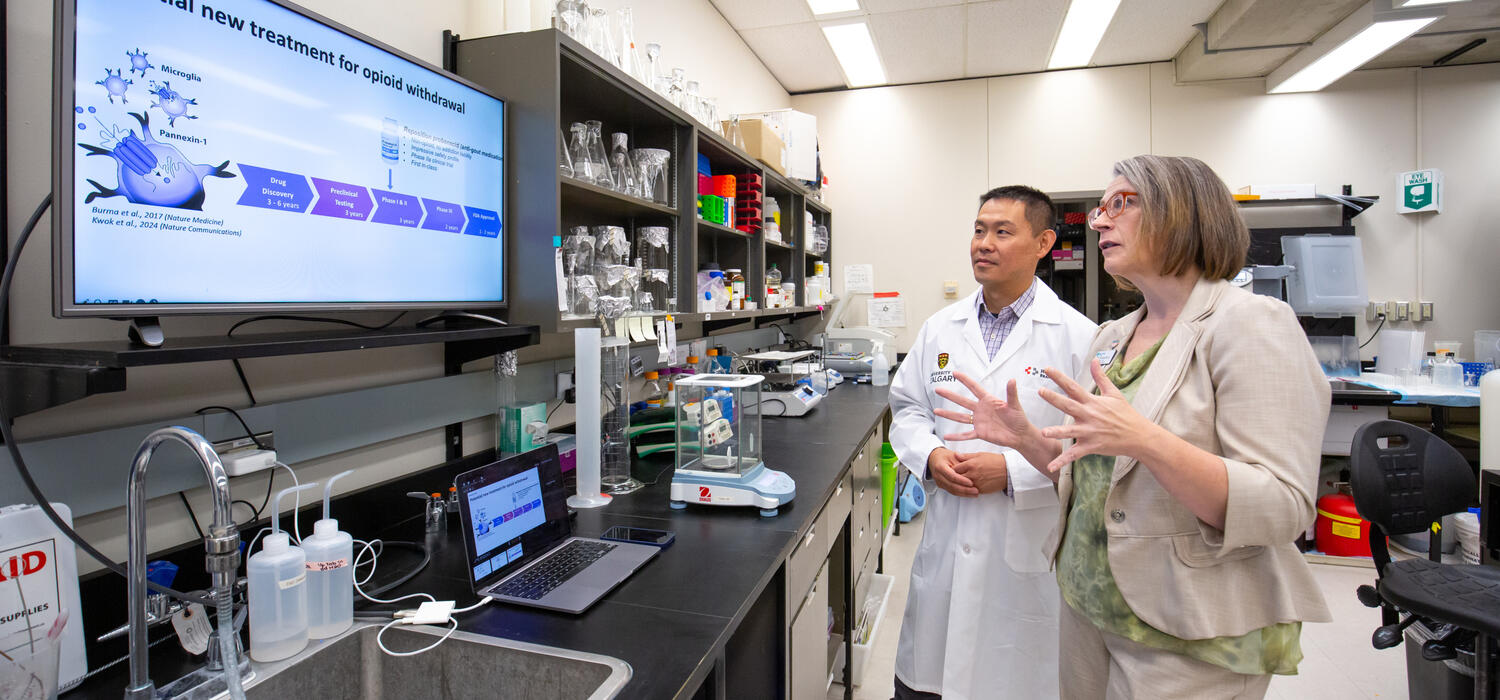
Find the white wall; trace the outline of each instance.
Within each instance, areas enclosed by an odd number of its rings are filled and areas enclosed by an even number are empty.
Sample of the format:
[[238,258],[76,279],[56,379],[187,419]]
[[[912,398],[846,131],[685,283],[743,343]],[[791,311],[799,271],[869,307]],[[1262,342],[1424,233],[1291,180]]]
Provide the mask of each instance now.
[[[52,2],[6,2],[7,121],[9,230],[15,233],[50,187]],[[647,3],[635,11],[638,38],[661,41],[667,66],[685,65],[709,92],[721,95],[721,109],[743,110],[787,107],[789,98],[707,0],[668,0]],[[131,369],[128,392],[101,395],[18,419],[15,427],[22,440],[78,433],[185,414],[210,403],[240,407],[247,403],[229,362]],[[441,64],[441,32],[447,28],[469,38],[502,32],[506,7],[527,7],[526,0],[437,0],[417,4],[393,0],[297,0],[311,10],[432,63]],[[418,347],[242,361],[260,403],[404,382],[442,375],[442,347]],[[127,331],[122,321],[57,319],[51,317],[50,220],[44,218],[21,260],[13,291],[10,338],[19,344],[122,339]],[[320,479],[349,467],[359,472],[339,484],[345,491],[442,462],[442,431],[430,431],[296,466],[302,480]],[[162,546],[191,539],[194,533],[175,497],[151,503],[151,543]],[[83,518],[79,529],[105,551],[123,559],[123,511],[117,510]],[[169,318],[163,326],[170,337],[222,334],[234,318]],[[466,445],[481,445],[494,438],[489,419],[465,425]],[[120,455],[117,463],[99,465],[99,477],[123,485],[130,455]],[[236,480],[235,495],[259,504],[266,482],[254,479]],[[532,0],[529,13],[546,27],[550,3]],[[189,494],[200,515],[209,512],[202,490]],[[306,328],[266,322],[253,328],[261,332]],[[0,505],[31,500],[24,494],[0,494]],[[567,352],[559,340],[538,351],[549,356]],[[390,313],[363,314],[364,321],[384,321]],[[91,571],[98,567],[83,556],[80,570]]]
[[[1233,188],[1253,183],[1311,182],[1327,193],[1351,183],[1356,194],[1378,194],[1384,200],[1354,221],[1364,246],[1370,298],[1435,302],[1435,321],[1420,325],[1431,339],[1461,339],[1469,346],[1475,328],[1500,328],[1499,281],[1483,265],[1500,257],[1500,240],[1485,228],[1485,190],[1494,186],[1493,163],[1500,161],[1500,66],[1361,71],[1318,93],[1268,96],[1260,79],[1177,85],[1170,64],[1164,63],[900,87],[793,96],[793,108],[817,114],[830,202],[835,211],[836,279],[848,263],[874,263],[879,290],[902,292],[909,321],[899,343],[905,349],[925,318],[951,301],[941,297],[941,281],[958,278],[965,293],[974,287],[967,262],[967,242],[977,195],[992,186],[1024,182],[1049,192],[1102,189],[1113,161],[1142,152],[1202,157]],[[1396,173],[1421,167],[1443,168],[1449,184],[1445,214],[1410,217],[1395,213]],[[912,149],[907,139],[915,136],[942,146]],[[1360,319],[1361,338],[1369,331]]]

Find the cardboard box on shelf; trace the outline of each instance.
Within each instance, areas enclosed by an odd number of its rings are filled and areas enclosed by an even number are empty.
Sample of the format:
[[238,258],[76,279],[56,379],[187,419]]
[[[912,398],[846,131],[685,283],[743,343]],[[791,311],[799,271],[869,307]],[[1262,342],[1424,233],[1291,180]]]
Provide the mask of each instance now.
[[761,112],[737,114],[742,123],[748,119],[759,119],[767,122],[786,147],[785,174],[790,178],[807,181],[817,181],[817,151],[818,147],[817,118],[813,115],[790,109],[783,109]]
[[[746,152],[751,156],[782,175],[787,175],[785,145],[768,122],[760,119],[741,119],[738,124]],[[731,122],[726,120],[723,124],[724,132],[729,132]]]

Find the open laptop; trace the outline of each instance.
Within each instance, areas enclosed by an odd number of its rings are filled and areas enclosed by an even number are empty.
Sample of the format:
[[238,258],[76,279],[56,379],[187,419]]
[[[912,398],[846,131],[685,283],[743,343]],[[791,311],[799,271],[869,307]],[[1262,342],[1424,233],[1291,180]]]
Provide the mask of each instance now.
[[574,613],[582,612],[659,552],[657,547],[571,536],[571,526],[566,503],[567,492],[561,472],[557,445],[551,444],[461,474],[456,479],[470,579],[476,594],[504,602]]

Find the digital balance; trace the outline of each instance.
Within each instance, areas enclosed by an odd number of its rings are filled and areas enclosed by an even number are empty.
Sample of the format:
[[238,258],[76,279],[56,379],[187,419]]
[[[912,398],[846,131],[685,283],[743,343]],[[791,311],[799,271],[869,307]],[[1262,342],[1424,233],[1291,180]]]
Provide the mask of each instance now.
[[776,516],[780,507],[795,497],[795,482],[784,473],[766,468],[762,458],[762,422],[760,414],[744,408],[761,406],[761,375],[706,374],[685,377],[676,382],[679,405],[676,422],[677,444],[675,470],[670,488],[670,507],[683,510],[689,503],[718,506],[748,506],[758,508],[762,516]]

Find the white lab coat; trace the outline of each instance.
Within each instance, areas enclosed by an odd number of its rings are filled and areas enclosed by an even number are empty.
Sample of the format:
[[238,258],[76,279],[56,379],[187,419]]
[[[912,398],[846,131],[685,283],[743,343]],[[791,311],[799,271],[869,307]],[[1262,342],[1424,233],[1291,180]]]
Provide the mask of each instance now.
[[966,395],[967,390],[950,375],[955,369],[979,380],[990,392],[1003,397],[1007,380],[1017,379],[1021,402],[1030,420],[1039,427],[1063,423],[1064,415],[1037,396],[1037,389],[1049,384],[1039,373],[1050,365],[1076,376],[1087,371],[1087,353],[1096,325],[1057,298],[1052,290],[1038,281],[1034,300],[991,361],[977,320],[975,293],[935,314],[925,323],[890,387],[893,418],[889,438],[900,460],[919,479],[923,477],[930,451],[945,446],[957,452],[1000,452],[1005,454],[1013,497],[1002,491],[971,498],[956,497],[926,481],[929,497],[922,539],[913,565],[909,595],[898,644],[896,675],[911,689],[942,694],[945,700],[988,698],[1054,698],[1058,696],[1058,588],[1042,545],[1058,520],[1058,501],[1053,482],[1026,462],[1017,452],[978,440],[948,443],[941,436],[970,428],[933,415],[933,407],[959,408],[934,393],[942,385]]

